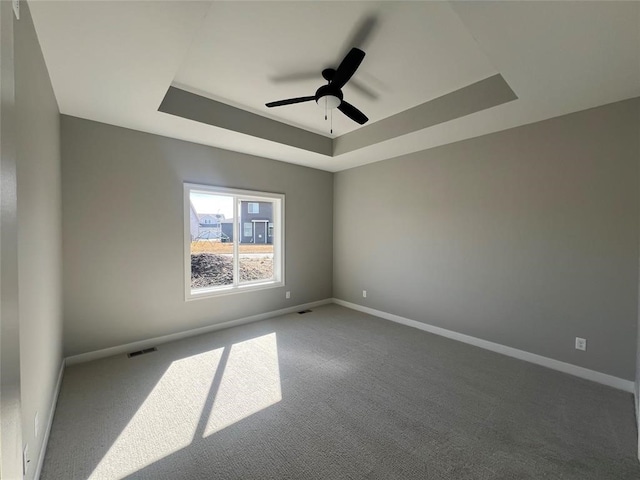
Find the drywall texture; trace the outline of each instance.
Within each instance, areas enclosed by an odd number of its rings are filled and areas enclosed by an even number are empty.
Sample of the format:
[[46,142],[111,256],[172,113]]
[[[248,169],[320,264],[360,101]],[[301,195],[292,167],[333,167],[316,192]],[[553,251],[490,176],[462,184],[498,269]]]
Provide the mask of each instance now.
[[[19,304],[20,332],[22,419],[23,442],[29,444],[31,459],[26,478],[34,478],[37,463],[55,394],[56,383],[62,362],[62,290],[61,203],[60,118],[57,104],[27,4],[21,2],[21,19],[15,22],[15,64],[17,184]],[[38,435],[36,438],[34,420],[37,411],[39,415]]]
[[[330,297],[332,293],[332,227],[333,177],[331,173],[204,146],[66,116],[62,116],[62,156],[63,214],[65,354],[72,355],[214,324]],[[183,232],[183,181],[285,194],[285,223],[286,287],[223,296],[184,302]],[[286,290],[291,291],[291,300],[284,299]]]
[[[635,378],[638,278],[639,169],[638,132],[638,98],[337,173],[334,186],[334,297],[630,380]],[[589,340],[586,353],[573,349],[576,335]]]

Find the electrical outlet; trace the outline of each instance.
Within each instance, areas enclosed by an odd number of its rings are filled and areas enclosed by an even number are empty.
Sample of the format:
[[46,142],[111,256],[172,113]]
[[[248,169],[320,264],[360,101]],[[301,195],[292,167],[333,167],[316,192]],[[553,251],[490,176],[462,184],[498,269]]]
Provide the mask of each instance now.
[[365,290],[364,289],[362,293],[364,299],[365,298],[367,297],[367,291]]
[[289,291],[288,290],[285,294],[286,299],[290,299],[291,297],[291,292]]
[[34,422],[34,428],[35,438],[38,438],[39,428],[39,416],[38,412],[35,413]]
[[586,351],[587,347],[587,340],[583,338],[577,337],[576,336],[575,343],[575,349],[579,350]]
[[28,472],[29,468],[30,459],[29,458],[29,451],[28,444],[25,444],[23,452],[23,476],[26,476]]

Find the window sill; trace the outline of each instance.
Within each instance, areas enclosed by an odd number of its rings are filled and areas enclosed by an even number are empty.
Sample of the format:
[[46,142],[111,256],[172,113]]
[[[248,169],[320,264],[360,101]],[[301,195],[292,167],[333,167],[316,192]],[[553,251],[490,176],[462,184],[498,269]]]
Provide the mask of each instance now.
[[268,281],[270,282],[252,283],[238,286],[218,287],[198,289],[199,290],[186,292],[186,296],[185,301],[190,301],[243,293],[252,292],[283,287],[286,285],[281,281]]

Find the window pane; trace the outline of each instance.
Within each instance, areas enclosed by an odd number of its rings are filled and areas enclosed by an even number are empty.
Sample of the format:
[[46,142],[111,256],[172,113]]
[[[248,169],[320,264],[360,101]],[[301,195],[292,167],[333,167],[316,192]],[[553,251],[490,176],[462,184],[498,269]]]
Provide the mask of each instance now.
[[274,202],[268,201],[248,202],[247,214],[251,214],[250,222],[244,223],[245,233],[239,246],[239,267],[240,283],[246,283],[274,279],[273,261],[274,257],[274,244],[273,230],[274,216]]
[[239,257],[240,283],[244,283],[272,279],[274,275],[273,270],[273,245],[257,244],[240,244]]
[[192,290],[222,286],[233,285],[233,256],[234,252],[233,233],[233,197],[219,194],[212,194],[196,192],[190,192],[191,273],[191,286]]
[[284,285],[284,222],[284,195],[185,183],[185,213],[190,216],[190,221],[185,222],[186,300],[223,294]]

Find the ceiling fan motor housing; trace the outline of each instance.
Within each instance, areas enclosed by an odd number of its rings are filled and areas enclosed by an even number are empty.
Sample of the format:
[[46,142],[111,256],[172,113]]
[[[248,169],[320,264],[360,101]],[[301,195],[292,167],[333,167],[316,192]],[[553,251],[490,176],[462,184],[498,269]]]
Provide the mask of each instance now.
[[[346,116],[357,123],[363,125],[369,120],[363,113],[354,106],[343,100],[343,94],[341,89],[350,79],[356,71],[364,58],[365,52],[354,46],[344,58],[336,70],[328,68],[323,70],[322,74],[328,84],[320,87],[316,92],[314,96],[308,96],[292,98],[266,103],[266,107],[270,108],[312,101],[315,100],[318,105],[327,109],[337,109]],[[325,109],[325,119],[327,117]]]
[[326,107],[330,109],[337,108],[341,104],[343,99],[343,95],[340,89],[333,87],[330,84],[322,86],[317,90],[315,95],[316,103],[320,106],[324,107],[326,102]]

